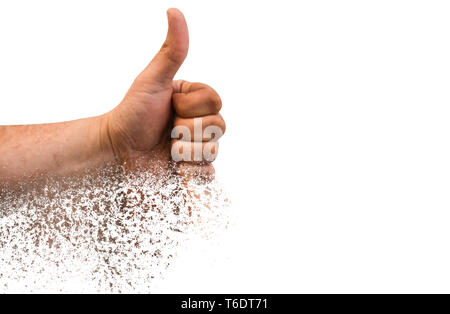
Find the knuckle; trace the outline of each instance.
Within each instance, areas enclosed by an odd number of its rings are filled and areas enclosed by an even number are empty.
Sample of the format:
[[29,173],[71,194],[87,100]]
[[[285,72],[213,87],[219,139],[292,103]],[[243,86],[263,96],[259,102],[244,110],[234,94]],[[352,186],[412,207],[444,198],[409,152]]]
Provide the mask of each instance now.
[[222,133],[225,133],[226,131],[226,123],[222,116],[220,116],[220,118],[222,125],[221,124],[222,129]]
[[215,112],[219,112],[222,106],[222,102],[220,97],[213,89],[210,89],[209,93],[208,91],[208,101],[212,108]]
[[220,115],[216,115],[212,120],[212,125],[219,127],[222,131],[222,133],[224,133],[226,128],[226,125],[224,120],[222,116]]

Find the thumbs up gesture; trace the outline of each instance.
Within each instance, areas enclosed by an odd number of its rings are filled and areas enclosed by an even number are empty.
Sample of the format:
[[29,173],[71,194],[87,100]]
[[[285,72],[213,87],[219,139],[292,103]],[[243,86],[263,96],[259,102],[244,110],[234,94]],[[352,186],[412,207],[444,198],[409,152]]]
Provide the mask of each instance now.
[[205,84],[173,79],[178,70],[187,56],[189,43],[188,28],[183,14],[178,9],[169,9],[167,13],[168,21],[168,31],[166,39],[160,50],[146,68],[137,77],[121,103],[106,115],[106,128],[110,143],[115,156],[121,163],[126,164],[142,157],[150,156],[159,160],[172,160],[186,164],[202,165],[208,167],[218,153],[218,138],[225,132],[225,123],[219,112],[222,105],[220,97],[212,88]]

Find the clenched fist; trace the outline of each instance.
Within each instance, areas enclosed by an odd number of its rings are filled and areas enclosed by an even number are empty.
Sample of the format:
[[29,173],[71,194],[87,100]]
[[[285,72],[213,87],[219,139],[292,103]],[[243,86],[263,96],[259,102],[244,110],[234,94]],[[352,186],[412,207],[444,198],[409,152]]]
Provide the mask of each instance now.
[[[225,123],[219,112],[222,105],[220,97],[212,88],[205,84],[173,79],[186,57],[189,44],[188,29],[183,15],[178,9],[169,9],[167,13],[168,19],[168,32],[167,37],[160,50],[141,74],[137,77],[123,100],[119,105],[106,115],[106,122],[107,132],[116,158],[123,163],[147,155],[169,158],[172,154],[173,160],[190,162],[207,166],[208,162],[212,161],[217,153],[217,140],[225,130]],[[213,130],[208,133],[204,130]]]

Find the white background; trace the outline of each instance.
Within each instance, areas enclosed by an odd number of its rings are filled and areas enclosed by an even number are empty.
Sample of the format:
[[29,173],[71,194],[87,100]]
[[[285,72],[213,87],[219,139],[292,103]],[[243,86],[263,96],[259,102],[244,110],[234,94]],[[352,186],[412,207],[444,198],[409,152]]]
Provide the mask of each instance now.
[[224,104],[223,112],[228,128],[222,142],[216,170],[239,214],[238,225],[228,236],[220,254],[193,251],[169,273],[160,290],[167,292],[450,292],[450,3],[446,1],[91,1],[19,1],[0,1],[0,124],[40,123],[67,120],[101,114],[118,104],[132,81],[160,47],[166,32],[165,9],[174,6],[184,11],[190,30],[190,52],[177,77],[210,84],[221,94]]

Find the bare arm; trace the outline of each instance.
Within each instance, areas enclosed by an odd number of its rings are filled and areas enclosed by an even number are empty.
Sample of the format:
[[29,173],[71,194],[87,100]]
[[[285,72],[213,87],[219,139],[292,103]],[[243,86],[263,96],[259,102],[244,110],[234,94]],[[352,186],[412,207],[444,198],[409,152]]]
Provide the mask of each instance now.
[[0,126],[0,177],[2,182],[10,183],[34,178],[41,175],[68,175],[75,174],[81,170],[100,167],[115,160],[108,139],[104,116],[90,118],[59,123],[32,125]]

